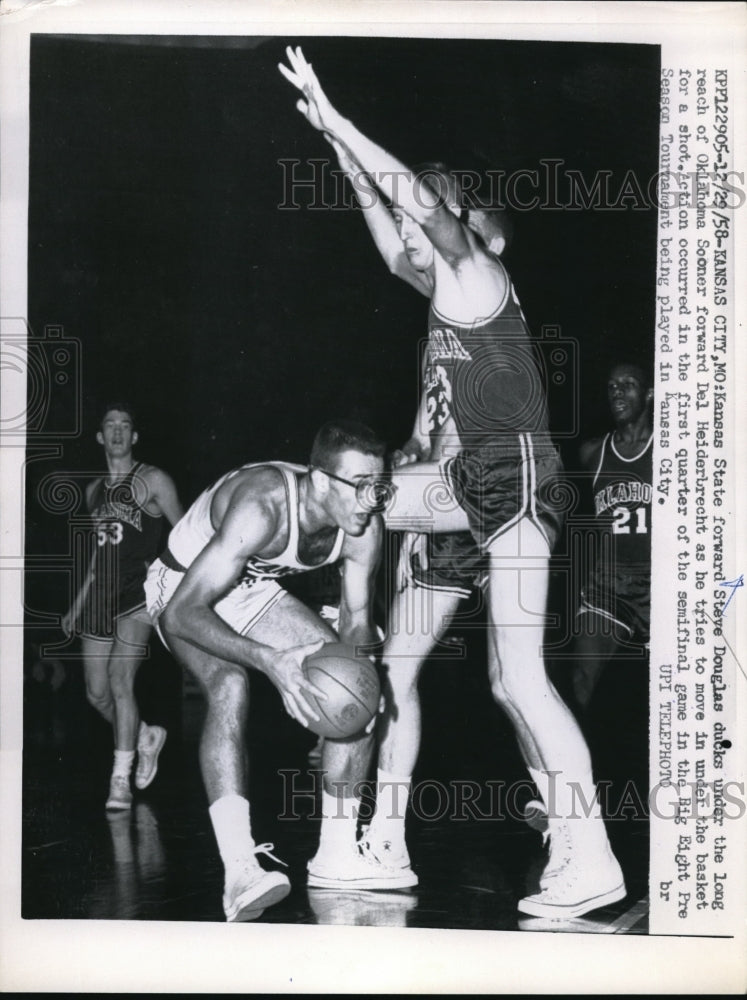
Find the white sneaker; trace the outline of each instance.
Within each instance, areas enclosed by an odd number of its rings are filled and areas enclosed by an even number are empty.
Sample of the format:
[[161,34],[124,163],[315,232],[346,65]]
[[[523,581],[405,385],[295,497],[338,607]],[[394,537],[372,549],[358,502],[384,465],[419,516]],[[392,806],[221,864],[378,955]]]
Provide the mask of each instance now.
[[167,734],[166,730],[160,726],[150,726],[141,721],[138,732],[137,753],[138,758],[135,776],[135,785],[140,791],[148,787],[155,777],[157,772],[159,755],[165,743]]
[[547,828],[542,832],[543,846],[548,846],[548,856],[540,878],[540,887],[544,886],[546,880],[553,877],[570,864],[573,856],[573,850],[570,833],[570,829],[567,823],[558,819],[548,820]]
[[115,775],[111,776],[109,795],[105,806],[106,810],[129,810],[132,806],[132,795],[129,776]]
[[395,889],[412,887],[418,885],[418,876],[412,871],[407,853],[394,857],[389,857],[384,849],[374,850],[369,842],[362,839],[345,856],[323,857],[318,853],[307,865],[309,887],[333,889]]
[[579,916],[625,898],[626,892],[621,867],[607,847],[604,852],[595,858],[589,855],[572,857],[565,865],[555,870],[554,874],[544,873],[540,883],[540,891],[519,901],[518,908],[521,912],[534,916],[555,919],[566,919]]
[[[226,883],[223,899],[223,906],[227,922],[247,922],[258,918],[266,908],[284,899],[290,893],[290,881],[284,874],[274,871],[269,872],[262,869],[254,858],[247,861]],[[273,845],[268,843],[254,847],[254,854],[264,853],[276,861],[280,861],[272,856]]]

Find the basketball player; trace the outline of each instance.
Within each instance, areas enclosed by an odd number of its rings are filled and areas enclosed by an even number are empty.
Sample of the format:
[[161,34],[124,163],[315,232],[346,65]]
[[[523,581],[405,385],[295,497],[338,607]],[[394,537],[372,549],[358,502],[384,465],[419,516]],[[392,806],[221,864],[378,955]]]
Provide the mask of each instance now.
[[[309,468],[278,462],[249,465],[228,473],[200,496],[170,534],[166,551],[150,568],[146,588],[149,611],[168,647],[198,681],[208,702],[200,749],[201,770],[209,801],[209,812],[226,875],[223,902],[227,921],[248,921],[288,894],[290,885],[286,875],[261,868],[256,855],[271,855],[272,845],[256,845],[252,836],[247,787],[245,737],[251,669],[264,673],[278,689],[287,713],[304,726],[319,718],[304,694],[324,696],[302,673],[304,658],[337,636],[329,625],[276,582],[285,575],[307,571],[342,560],[339,639],[358,646],[375,642],[372,614],[374,584],[383,533],[376,494],[384,466],[384,446],[368,428],[350,420],[324,424],[314,440]],[[371,751],[371,734],[350,741],[324,740],[322,752],[324,779],[319,851],[309,864],[309,884],[323,887],[328,877],[357,880],[370,868],[356,848],[356,820],[360,803],[353,786],[366,777]]]
[[593,475],[592,485],[595,515],[599,528],[598,536],[602,542],[595,565],[591,566],[583,589],[578,614],[584,627],[576,646],[577,657],[573,669],[573,686],[577,702],[584,709],[588,707],[595,687],[607,661],[619,651],[623,643],[649,644],[650,594],[652,463],[653,435],[651,413],[653,390],[651,379],[638,364],[622,363],[611,368],[607,387],[608,398],[615,429],[602,438],[586,442],[580,449],[581,465]]
[[[428,588],[431,614],[414,633],[393,627],[383,656],[391,690],[380,749],[377,811],[359,849],[371,859],[401,871],[408,884],[415,885],[404,835],[404,808],[392,795],[409,787],[420,743],[419,672],[435,641],[439,640],[468,588],[483,582],[488,612],[488,667],[493,694],[512,722],[525,761],[550,812],[550,853],[537,892],[519,901],[519,910],[537,916],[575,917],[625,896],[622,872],[611,851],[598,805],[588,750],[574,718],[546,677],[542,649],[549,557],[560,526],[558,512],[543,497],[562,469],[548,433],[544,391],[534,362],[529,334],[508,275],[499,258],[507,233],[486,211],[467,213],[454,178],[432,169],[424,180],[358,130],[331,105],[300,49],[288,49],[283,75],[304,94],[296,108],[333,143],[393,207],[390,220],[383,218],[381,197],[374,199],[375,218],[363,212],[389,267],[430,299],[428,351],[423,391],[414,433],[400,454],[393,476],[397,500],[387,513],[387,525],[435,535],[428,545],[429,570],[422,542],[404,574],[405,586],[394,601],[391,622],[404,622],[416,586]],[[577,792],[584,798],[587,810],[574,808]]]
[[106,405],[96,439],[104,450],[108,473],[92,481],[86,489],[86,504],[94,524],[95,548],[87,575],[62,623],[65,634],[80,633],[87,700],[114,729],[114,761],[106,810],[129,810],[132,804],[131,773],[137,748],[136,788],[146,789],[156,775],[158,758],[166,738],[166,729],[140,721],[134,690],[136,674],[146,652],[151,626],[145,607],[143,587],[147,569],[160,550],[164,518],[173,526],[183,513],[172,479],[162,470],[134,459],[131,451],[139,439],[131,407],[121,401]]

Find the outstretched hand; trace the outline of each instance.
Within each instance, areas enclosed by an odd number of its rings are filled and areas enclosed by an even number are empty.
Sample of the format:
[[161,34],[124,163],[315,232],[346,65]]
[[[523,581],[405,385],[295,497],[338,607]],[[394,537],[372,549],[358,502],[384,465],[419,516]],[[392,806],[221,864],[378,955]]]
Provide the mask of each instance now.
[[296,106],[314,128],[334,136],[336,125],[341,118],[327,98],[310,64],[306,60],[300,47],[293,48],[289,46],[286,49],[286,55],[290,68],[279,62],[278,67],[283,76],[304,94],[304,98],[297,101]]

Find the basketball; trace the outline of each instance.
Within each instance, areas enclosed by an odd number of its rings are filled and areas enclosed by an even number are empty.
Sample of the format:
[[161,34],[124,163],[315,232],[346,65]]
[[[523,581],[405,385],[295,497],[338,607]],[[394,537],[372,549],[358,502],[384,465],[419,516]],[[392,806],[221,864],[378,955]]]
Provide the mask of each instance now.
[[327,700],[318,699],[305,691],[304,695],[320,717],[318,723],[310,719],[308,728],[318,735],[339,739],[356,735],[364,729],[378,710],[380,694],[380,683],[376,668],[366,657],[356,656],[354,647],[341,643],[327,643],[304,660],[304,673],[309,680],[327,695]]

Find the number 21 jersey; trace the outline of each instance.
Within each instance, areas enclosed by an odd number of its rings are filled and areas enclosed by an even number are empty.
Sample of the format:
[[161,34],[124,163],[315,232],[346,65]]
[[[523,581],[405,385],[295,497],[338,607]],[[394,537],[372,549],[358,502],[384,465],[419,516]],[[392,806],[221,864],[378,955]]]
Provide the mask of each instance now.
[[612,535],[617,568],[650,567],[650,541],[652,486],[652,448],[653,434],[638,454],[629,458],[622,456],[615,447],[614,435],[612,431],[604,438],[599,461],[593,482],[593,491],[595,515],[600,526]]

